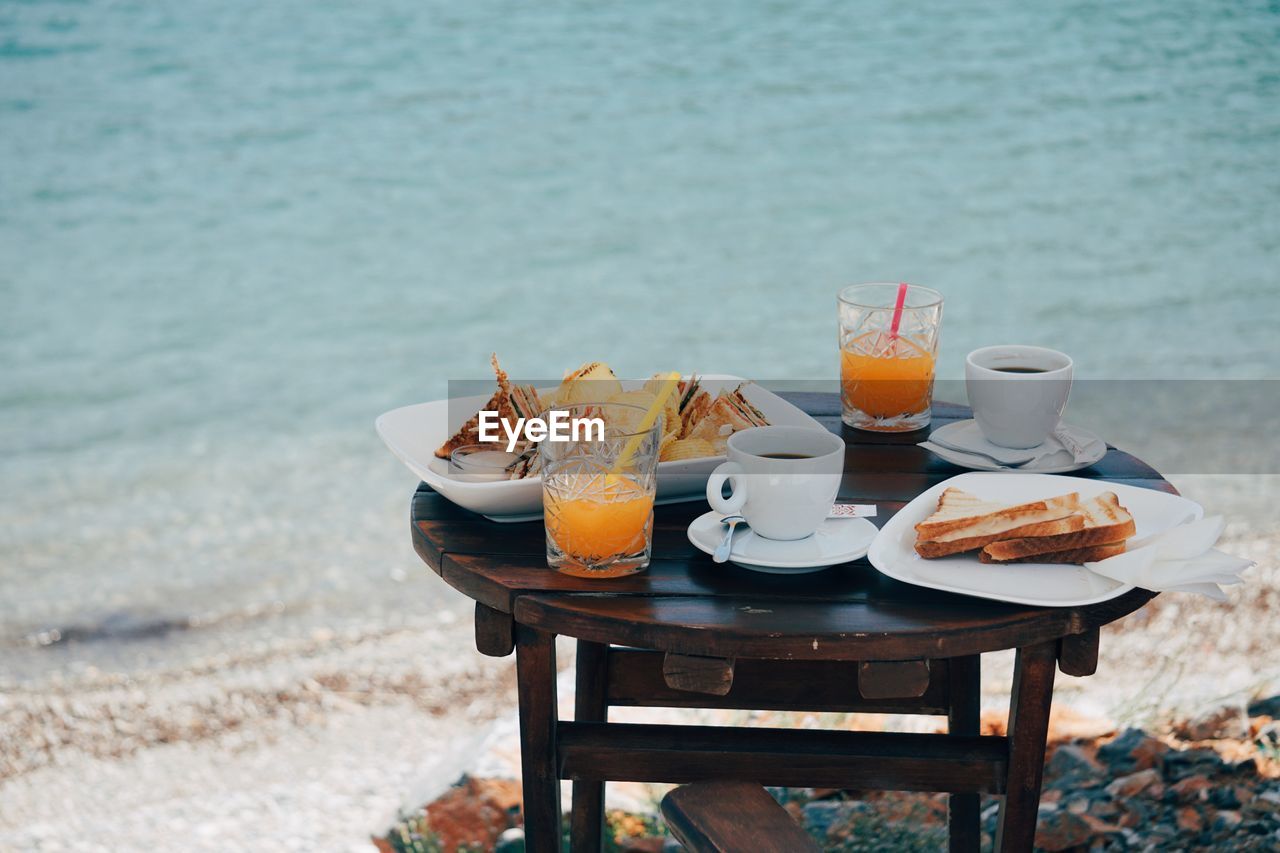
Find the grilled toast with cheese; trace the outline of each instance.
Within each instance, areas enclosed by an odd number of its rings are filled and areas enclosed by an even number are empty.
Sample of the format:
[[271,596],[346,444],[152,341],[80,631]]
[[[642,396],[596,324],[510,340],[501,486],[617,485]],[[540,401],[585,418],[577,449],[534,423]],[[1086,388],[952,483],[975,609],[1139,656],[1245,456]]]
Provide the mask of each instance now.
[[995,533],[976,533],[963,529],[938,540],[916,539],[915,550],[923,557],[931,559],[983,548],[1006,537],[1051,537],[1057,535],[1067,535],[1082,528],[1085,520],[1081,515],[1074,513],[1058,519],[1036,522]]
[[994,560],[984,551],[979,553],[980,562],[992,564],[1019,563],[1047,563],[1082,564],[1106,559],[1124,552],[1127,544],[1123,541],[1076,548],[1060,550],[1003,560]]
[[1082,503],[1079,510],[1083,525],[1077,530],[1051,535],[1039,535],[1035,537],[1011,537],[985,545],[981,559],[985,562],[1004,562],[1029,559],[1035,557],[1036,561],[1055,562],[1054,560],[1040,560],[1039,555],[1121,542],[1135,535],[1136,528],[1132,515],[1122,505],[1114,492],[1104,492]]
[[931,541],[947,541],[1000,534],[1028,525],[1052,521],[1070,516],[1079,506],[1079,495],[1075,492],[1055,497],[1011,506],[982,500],[963,490],[951,487],[944,491],[940,497],[937,511],[916,525],[918,540]]

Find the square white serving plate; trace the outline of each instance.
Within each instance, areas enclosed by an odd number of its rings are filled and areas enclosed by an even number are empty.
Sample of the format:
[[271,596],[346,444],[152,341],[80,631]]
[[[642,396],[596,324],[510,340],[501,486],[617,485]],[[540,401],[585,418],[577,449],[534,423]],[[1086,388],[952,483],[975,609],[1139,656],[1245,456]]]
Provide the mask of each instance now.
[[[509,522],[536,520],[542,518],[542,491],[540,477],[504,481],[470,482],[456,479],[448,473],[448,460],[435,458],[434,452],[489,399],[487,395],[408,405],[385,413],[374,421],[377,433],[395,456],[432,488],[460,506],[484,515],[494,521]],[[659,462],[657,482],[657,502],[664,503],[705,499],[705,484],[712,470],[726,459],[724,455],[699,459]],[[746,383],[742,392],[773,425],[788,425],[826,429],[797,407],[755,383]],[[721,388],[732,389],[747,380],[731,375],[700,376],[701,386],[714,396]],[[642,387],[643,380],[622,382],[626,390]],[[548,394],[556,389],[538,389]]]
[[868,551],[868,559],[879,572],[900,581],[934,589],[1007,602],[1037,606],[1080,606],[1102,602],[1128,592],[1134,586],[1103,577],[1081,566],[1048,563],[982,564],[974,552],[927,561],[915,552],[915,525],[936,511],[939,496],[948,487],[958,487],[985,500],[1013,504],[1077,492],[1083,500],[1111,490],[1134,517],[1137,537],[1144,537],[1204,516],[1201,505],[1182,497],[1153,490],[1099,480],[1056,475],[994,472],[962,474],[944,481],[919,495],[885,524]]

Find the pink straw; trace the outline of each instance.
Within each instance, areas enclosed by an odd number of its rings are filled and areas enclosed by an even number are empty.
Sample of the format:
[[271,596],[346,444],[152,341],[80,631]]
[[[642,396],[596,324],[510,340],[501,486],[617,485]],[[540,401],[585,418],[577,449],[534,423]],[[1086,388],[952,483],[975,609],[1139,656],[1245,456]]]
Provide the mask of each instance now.
[[898,332],[908,287],[907,282],[901,282],[898,287],[893,315],[891,323],[890,336],[891,341],[897,340]]

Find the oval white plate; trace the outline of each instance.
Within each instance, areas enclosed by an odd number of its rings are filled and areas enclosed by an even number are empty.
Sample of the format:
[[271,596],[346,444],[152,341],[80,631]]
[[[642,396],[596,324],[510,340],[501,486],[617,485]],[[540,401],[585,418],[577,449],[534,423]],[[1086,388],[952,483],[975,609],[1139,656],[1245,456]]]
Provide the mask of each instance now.
[[[1068,451],[1064,450],[1019,467],[1002,466],[987,458],[969,454],[936,445],[926,449],[943,459],[960,467],[978,471],[1054,474],[1073,472],[1090,466],[1101,460],[1107,452],[1105,441],[1094,433],[1081,427],[1071,426],[1072,431],[1076,434],[1088,438],[1092,451],[1082,462],[1075,462]],[[972,419],[949,424],[936,431],[945,437],[948,431],[955,431],[973,423]]]
[[[861,558],[866,554],[877,532],[875,526],[864,518],[826,519],[813,535],[800,540],[784,541],[767,539],[757,535],[743,524],[735,532],[730,562],[751,570],[775,574],[805,574]],[[688,527],[688,539],[701,551],[711,555],[724,536],[720,513],[712,511],[699,516]]]
[[[506,522],[536,520],[542,518],[542,492],[540,478],[482,482],[458,480],[449,474],[447,460],[435,458],[434,452],[489,399],[487,395],[411,405],[384,413],[374,421],[377,433],[396,457],[433,489],[464,508],[480,513],[493,520]],[[726,457],[720,456],[658,463],[657,503],[705,499],[705,486],[710,473]],[[743,387],[744,394],[772,424],[802,426],[820,429],[824,427],[796,406],[753,382]],[[700,376],[702,387],[714,395],[722,388],[732,389],[746,380],[730,375]],[[638,381],[623,382],[625,388],[639,388],[643,383]]]
[[1137,537],[1144,537],[1204,516],[1201,505],[1180,496],[1108,481],[1054,475],[995,472],[962,474],[938,484],[918,496],[886,523],[871,546],[867,556],[872,565],[885,575],[910,584],[1001,601],[1038,606],[1080,606],[1108,600],[1129,591],[1134,587],[1096,574],[1081,566],[1043,563],[982,564],[974,552],[926,561],[915,552],[915,525],[936,511],[938,498],[947,487],[957,487],[985,500],[1014,504],[1075,492],[1084,500],[1106,491],[1113,491],[1134,517]]

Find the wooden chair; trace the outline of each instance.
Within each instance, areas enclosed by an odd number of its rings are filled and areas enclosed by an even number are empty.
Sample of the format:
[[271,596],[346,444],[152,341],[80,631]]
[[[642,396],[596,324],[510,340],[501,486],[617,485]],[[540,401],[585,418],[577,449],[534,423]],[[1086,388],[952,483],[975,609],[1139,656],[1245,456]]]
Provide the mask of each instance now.
[[669,792],[662,801],[661,810],[671,832],[691,853],[807,853],[821,849],[764,788],[752,783],[737,781],[712,781],[684,785]]

